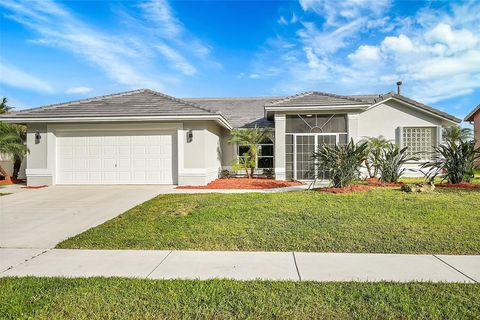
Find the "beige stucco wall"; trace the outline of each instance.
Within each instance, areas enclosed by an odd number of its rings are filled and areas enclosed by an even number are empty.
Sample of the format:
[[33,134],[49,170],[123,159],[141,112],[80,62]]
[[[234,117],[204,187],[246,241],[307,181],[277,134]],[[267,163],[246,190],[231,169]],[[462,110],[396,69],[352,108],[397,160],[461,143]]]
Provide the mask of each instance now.
[[[476,146],[480,148],[480,111],[477,111],[474,117],[474,136],[476,140]],[[477,163],[477,167],[479,167],[480,169],[480,160],[478,160]]]
[[398,128],[408,126],[441,126],[445,124],[441,119],[427,113],[394,101],[389,101],[386,103],[375,107],[361,113],[359,113],[358,126],[358,139],[360,140],[366,137],[376,137],[381,135],[395,142],[398,142]]

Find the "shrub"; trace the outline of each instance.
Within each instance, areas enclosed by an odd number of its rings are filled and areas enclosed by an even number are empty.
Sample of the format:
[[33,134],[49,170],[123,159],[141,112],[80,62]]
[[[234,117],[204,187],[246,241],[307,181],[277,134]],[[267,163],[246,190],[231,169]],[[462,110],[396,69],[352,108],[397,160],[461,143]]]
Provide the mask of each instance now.
[[368,172],[369,178],[373,178],[377,177],[379,170],[379,162],[381,155],[383,149],[387,147],[391,144],[389,140],[384,137],[380,135],[381,136],[375,137],[365,137],[365,141],[367,144],[367,156],[365,162],[365,166]]
[[367,144],[365,143],[355,144],[352,139],[347,145],[325,145],[312,154],[316,162],[316,173],[313,175],[316,181],[319,177],[320,173],[325,171],[329,173],[330,179],[333,187],[340,188],[350,185],[353,181],[359,177],[360,173],[360,168],[366,157],[366,152]]
[[263,169],[263,176],[268,177],[266,178],[272,179],[274,177],[274,173],[273,169]]
[[224,169],[222,170],[221,170],[220,174],[220,178],[232,178],[236,176],[235,172],[229,171],[231,170]]
[[413,156],[409,156],[406,151],[407,151],[408,147],[400,148],[395,144],[391,144],[383,149],[380,156],[379,161],[379,165],[380,179],[384,182],[398,182],[399,178],[408,170],[403,167],[406,162],[413,161],[418,161],[420,158]]
[[246,153],[245,155],[241,156],[238,157],[238,161],[234,162],[232,165],[232,169],[235,171],[245,171],[246,176],[249,178],[253,178],[253,169],[255,168],[256,164],[255,158],[253,158],[248,154]]
[[435,153],[432,160],[422,165],[422,168],[427,168],[429,169],[426,175],[429,180],[433,181],[439,174],[444,182],[446,180],[450,183],[455,184],[465,182],[470,182],[474,176],[475,170],[475,163],[477,159],[480,159],[480,148],[475,148],[475,140],[466,141],[462,139],[457,139],[447,138],[443,144],[435,148]]

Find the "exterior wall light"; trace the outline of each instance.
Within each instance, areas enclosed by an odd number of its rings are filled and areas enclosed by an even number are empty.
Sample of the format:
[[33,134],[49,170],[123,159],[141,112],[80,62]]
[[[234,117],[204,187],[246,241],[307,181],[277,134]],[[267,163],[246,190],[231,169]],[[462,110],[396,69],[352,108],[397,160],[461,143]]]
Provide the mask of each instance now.
[[39,131],[36,131],[35,134],[35,144],[39,144],[41,139],[41,135]]
[[193,132],[190,128],[190,130],[188,130],[187,135],[187,143],[191,143],[193,140]]

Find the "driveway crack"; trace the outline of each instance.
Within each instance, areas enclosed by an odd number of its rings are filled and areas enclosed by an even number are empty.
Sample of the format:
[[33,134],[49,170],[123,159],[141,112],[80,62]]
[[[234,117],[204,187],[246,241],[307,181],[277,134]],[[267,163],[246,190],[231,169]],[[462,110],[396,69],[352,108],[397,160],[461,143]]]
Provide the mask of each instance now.
[[51,250],[52,249],[47,249],[37,254],[32,256],[29,258],[24,260],[24,261],[13,266],[11,266],[4,270],[0,271],[0,273],[4,273],[19,266],[36,258]]

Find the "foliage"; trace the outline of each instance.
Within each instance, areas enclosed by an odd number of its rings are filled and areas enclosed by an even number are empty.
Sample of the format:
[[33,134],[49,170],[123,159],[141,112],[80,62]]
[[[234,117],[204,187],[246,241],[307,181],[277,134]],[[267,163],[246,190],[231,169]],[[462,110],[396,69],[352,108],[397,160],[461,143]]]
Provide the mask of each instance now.
[[417,161],[420,159],[415,156],[408,156],[407,151],[408,147],[401,148],[394,144],[389,144],[386,148],[382,149],[378,163],[378,166],[380,174],[380,179],[384,182],[390,183],[391,182],[397,182],[401,177],[407,170],[407,169],[403,167],[407,162],[413,161]]
[[335,194],[314,191],[300,191],[280,193],[206,194],[182,194],[160,195],[133,208],[115,218],[60,243],[57,247],[75,249],[145,249],[168,250],[248,251],[346,252],[444,254],[480,254],[480,191],[438,187],[435,193],[404,193],[395,188],[377,188],[357,193]]
[[[25,146],[26,136],[26,129],[24,126],[11,124],[0,122],[0,154],[6,155],[12,157],[15,163],[15,167],[19,167],[18,163],[22,163],[21,162],[28,151],[26,144]],[[0,174],[6,177],[6,172],[0,165]],[[18,172],[18,168],[14,174],[15,179]]]
[[472,139],[473,137],[473,133],[471,129],[469,128],[463,128],[457,125],[458,126],[450,126],[443,129],[443,133],[442,136],[445,141],[468,141]]
[[227,169],[222,169],[224,170],[221,170],[220,174],[220,178],[225,178],[223,179],[235,177],[236,173]]
[[237,159],[239,159],[232,164],[232,169],[235,171],[245,171],[247,177],[252,178],[253,178],[253,172],[256,166],[256,162],[254,157],[253,159],[250,154],[247,153],[242,156],[238,156]]
[[367,144],[367,157],[365,161],[365,165],[367,169],[370,178],[374,178],[377,177],[379,170],[379,163],[381,154],[383,149],[388,147],[390,145],[390,141],[381,135],[377,137],[365,137],[365,141]]
[[428,171],[426,175],[429,180],[433,180],[438,176],[442,177],[442,181],[447,180],[448,182],[453,184],[471,181],[475,174],[475,163],[477,159],[480,159],[480,148],[475,148],[475,140],[463,140],[457,136],[456,140],[448,138],[446,140],[443,144],[435,148],[435,153],[433,156],[432,160],[422,165],[422,169],[427,167]]
[[270,179],[274,178],[274,170],[272,169],[263,169],[263,176],[264,176]]
[[[256,161],[258,153],[258,145],[267,138],[271,138],[271,130],[264,128],[247,128],[243,129],[236,129],[231,132],[231,138],[229,139],[229,143],[236,143],[239,145],[244,145],[249,147],[249,151],[243,155],[239,155],[239,164],[238,162],[240,168],[246,171],[248,177],[253,179],[254,170],[256,166]],[[245,157],[242,160],[241,157]]]
[[5,97],[3,97],[0,103],[0,114],[3,114],[8,112],[13,108],[8,105],[8,99]]
[[365,161],[366,157],[367,143],[354,144],[353,138],[347,145],[324,145],[312,154],[316,163],[317,171],[314,178],[318,179],[321,172],[327,172],[334,187],[341,188],[350,185],[353,181],[359,177],[361,164]]

